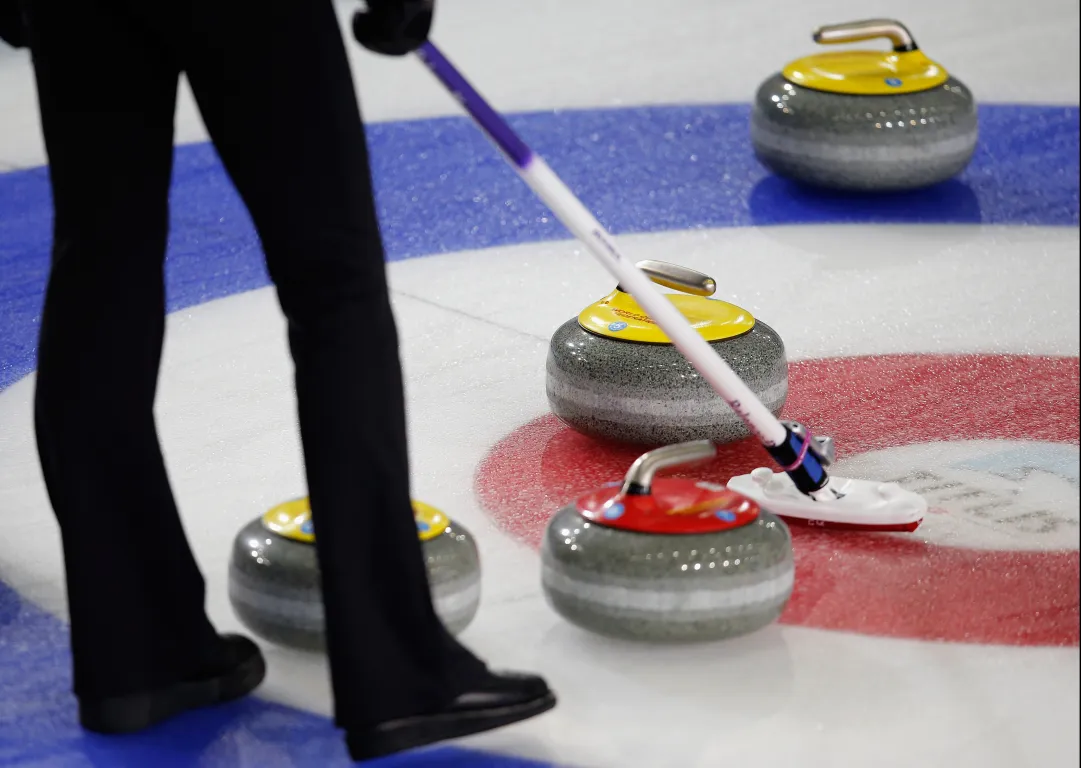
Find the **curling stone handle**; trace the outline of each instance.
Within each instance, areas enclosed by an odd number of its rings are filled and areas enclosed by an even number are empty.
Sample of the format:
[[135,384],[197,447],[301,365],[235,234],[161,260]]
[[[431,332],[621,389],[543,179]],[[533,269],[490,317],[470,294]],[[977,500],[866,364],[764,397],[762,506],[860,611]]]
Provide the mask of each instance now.
[[712,296],[716,290],[716,283],[714,279],[693,269],[665,262],[650,260],[637,261],[637,267],[645,273],[654,283],[690,294],[701,296]]
[[652,484],[655,474],[662,469],[691,463],[714,457],[717,453],[714,444],[708,440],[698,440],[669,445],[643,454],[633,463],[625,478],[622,493],[637,495],[648,495],[651,491]]
[[898,53],[916,51],[918,47],[909,30],[900,22],[888,19],[869,19],[860,21],[822,26],[813,33],[813,38],[816,43],[826,45],[848,43],[883,38],[889,39],[893,46],[894,51]]

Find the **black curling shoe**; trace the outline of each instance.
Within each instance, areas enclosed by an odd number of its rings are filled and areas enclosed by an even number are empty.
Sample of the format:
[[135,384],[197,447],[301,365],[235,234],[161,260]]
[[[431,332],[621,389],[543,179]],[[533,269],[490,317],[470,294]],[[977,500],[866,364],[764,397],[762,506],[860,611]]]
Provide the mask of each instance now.
[[81,725],[89,731],[106,734],[119,734],[136,732],[189,710],[227,702],[244,696],[253,690],[263,681],[266,671],[265,659],[256,644],[245,636],[223,634],[223,657],[206,675],[183,681],[166,688],[147,692],[94,700],[80,700],[79,712]]
[[348,731],[347,740],[350,756],[354,761],[367,760],[455,738],[476,734],[522,721],[551,710],[556,704],[556,697],[543,679],[537,676],[512,673],[493,673],[485,686],[462,694],[443,709],[435,712],[389,721],[369,729]]

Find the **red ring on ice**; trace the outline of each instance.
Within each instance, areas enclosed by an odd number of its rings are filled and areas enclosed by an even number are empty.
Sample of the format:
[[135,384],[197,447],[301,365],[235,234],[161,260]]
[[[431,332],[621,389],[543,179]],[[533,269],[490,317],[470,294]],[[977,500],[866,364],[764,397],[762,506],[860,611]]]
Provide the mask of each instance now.
[[[796,588],[781,621],[788,624],[872,635],[986,644],[1076,646],[1079,640],[1079,551],[1012,551],[959,548],[926,543],[908,534],[833,532],[792,527],[796,564]],[[1078,444],[1079,358],[1008,355],[890,355],[805,361],[790,365],[790,395],[784,413],[836,439],[838,458],[891,447],[946,440],[1032,440]],[[537,546],[550,515],[582,494],[621,477],[643,449],[599,442],[576,433],[549,414],[522,426],[500,441],[482,461],[475,479],[475,492],[492,519],[512,536]],[[692,468],[689,477],[721,483],[758,466],[773,466],[759,443],[749,440],[719,448],[714,462]]]

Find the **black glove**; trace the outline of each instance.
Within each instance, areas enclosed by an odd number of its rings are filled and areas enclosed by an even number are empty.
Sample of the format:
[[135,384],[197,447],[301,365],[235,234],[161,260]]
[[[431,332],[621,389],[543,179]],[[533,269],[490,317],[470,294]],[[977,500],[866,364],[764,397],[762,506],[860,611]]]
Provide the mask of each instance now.
[[353,33],[356,40],[365,48],[376,53],[393,56],[403,56],[416,50],[427,41],[432,23],[434,8],[434,0],[367,0],[368,11],[357,11],[353,18]]
[[27,47],[28,42],[22,9],[21,0],[0,0],[0,38],[16,49]]

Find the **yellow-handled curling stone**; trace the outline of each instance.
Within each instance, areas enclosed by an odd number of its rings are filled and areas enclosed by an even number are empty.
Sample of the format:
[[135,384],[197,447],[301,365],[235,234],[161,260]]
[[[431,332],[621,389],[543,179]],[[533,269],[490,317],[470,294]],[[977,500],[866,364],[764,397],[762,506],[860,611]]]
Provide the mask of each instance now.
[[[229,597],[236,615],[254,633],[274,643],[309,650],[321,650],[325,647],[324,614],[314,532],[308,498],[300,498],[276,506],[241,529],[234,541],[229,572]],[[480,565],[477,547],[470,533],[439,510],[423,502],[413,501],[413,509],[419,538],[422,543],[435,610],[449,631],[456,634],[465,629],[477,613],[480,597]]]
[[640,456],[622,482],[612,482],[561,509],[549,522],[542,544],[542,585],[549,604],[569,622],[601,635],[652,642],[720,640],[753,632],[778,618],[788,601],[794,585],[794,565],[790,533],[784,521],[751,499],[720,485],[686,479],[654,477],[660,470],[714,457],[716,448],[706,440],[666,446]]
[[[619,287],[563,324],[551,338],[546,367],[546,390],[552,412],[572,428],[587,435],[636,444],[660,445],[704,438],[721,444],[743,438],[750,434],[745,423],[714,390],[629,293]],[[784,344],[776,332],[744,308],[709,297],[717,291],[714,279],[689,268],[657,261],[642,261],[636,265],[655,283],[682,292],[666,295],[692,326],[728,364],[775,416],[780,413],[788,394],[788,372]]]
[[750,128],[753,147],[760,161],[777,174],[808,184],[835,189],[893,191],[929,186],[951,178],[968,166],[979,136],[976,103],[968,88],[920,50],[908,29],[897,20],[875,19],[821,27],[812,36],[817,44],[832,45],[884,38],[890,41],[892,50],[849,50],[815,54],[793,61],[762,84],[754,100]]

